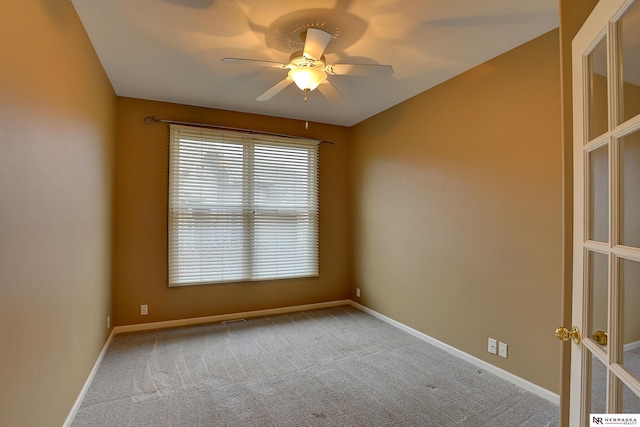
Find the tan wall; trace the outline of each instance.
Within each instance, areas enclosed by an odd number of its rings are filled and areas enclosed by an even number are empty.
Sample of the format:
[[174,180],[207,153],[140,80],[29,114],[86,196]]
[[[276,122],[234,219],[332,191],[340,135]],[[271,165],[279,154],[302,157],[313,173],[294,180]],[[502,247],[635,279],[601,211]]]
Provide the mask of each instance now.
[[61,426],[66,418],[107,338],[106,318],[110,311],[111,297],[112,178],[116,98],[70,1],[5,1],[0,16],[0,39],[4,43],[0,60],[0,245],[0,426]]
[[[469,71],[353,127],[352,133],[352,179],[354,239],[354,286],[361,287],[362,297],[354,300],[459,349],[556,393],[559,389],[559,343],[553,333],[559,321],[562,278],[562,200],[559,56],[559,38],[557,29]],[[509,344],[509,356],[507,360],[487,353],[488,336]]]
[[[123,325],[224,314],[345,299],[350,296],[350,260],[348,210],[348,128],[311,123],[309,131],[305,131],[303,122],[269,117],[125,98],[119,98],[118,105],[116,188],[116,217],[114,304],[115,324]],[[168,142],[168,124],[144,125],[142,119],[150,114],[165,119],[205,123],[318,138],[334,141],[334,145],[321,144],[320,153],[320,278],[315,278],[222,284],[167,288],[167,228]],[[140,316],[140,304],[149,304],[149,316]]]

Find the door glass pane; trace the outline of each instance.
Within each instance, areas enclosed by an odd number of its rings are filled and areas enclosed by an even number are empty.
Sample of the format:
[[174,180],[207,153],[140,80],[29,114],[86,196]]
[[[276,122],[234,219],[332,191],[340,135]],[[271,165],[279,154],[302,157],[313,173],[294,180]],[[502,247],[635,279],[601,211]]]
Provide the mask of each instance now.
[[608,161],[608,146],[604,145],[588,153],[589,199],[588,239],[603,242],[608,242],[609,216],[609,185],[608,176],[609,172]]
[[640,397],[634,394],[632,390],[630,389],[623,383],[622,386],[622,413],[629,414],[640,414]]
[[606,413],[607,381],[607,370],[604,364],[600,360],[585,349],[591,357],[591,371],[589,376],[591,388],[590,413]]
[[608,130],[608,74],[607,63],[606,36],[596,46],[592,52],[588,55],[589,77],[589,96],[588,101],[590,120],[588,120],[589,124],[589,141],[604,133]]
[[[604,254],[595,252],[589,252],[587,261],[588,265],[589,303],[589,323],[588,321],[589,330],[587,331],[588,337],[593,337],[597,332],[602,333],[608,333],[608,256]],[[608,350],[608,344],[602,344],[601,347],[605,352]]]
[[640,113],[640,30],[640,2],[636,2],[627,12],[623,17],[620,25],[622,60],[622,95],[621,99],[622,107],[622,112],[621,117],[624,122]]
[[620,175],[619,180],[620,187],[619,234],[620,244],[640,248],[640,139],[640,130],[620,139],[619,150]]
[[619,263],[620,297],[621,302],[620,319],[620,331],[623,342],[622,363],[626,370],[640,380],[640,263],[638,262],[622,258]]

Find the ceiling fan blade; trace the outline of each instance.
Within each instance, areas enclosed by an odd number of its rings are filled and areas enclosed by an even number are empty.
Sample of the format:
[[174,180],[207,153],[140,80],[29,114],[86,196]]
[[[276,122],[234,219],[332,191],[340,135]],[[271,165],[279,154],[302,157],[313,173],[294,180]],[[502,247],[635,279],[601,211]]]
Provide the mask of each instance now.
[[287,77],[278,83],[256,98],[257,101],[266,101],[270,99],[288,86],[292,83],[291,79]]
[[339,104],[345,102],[346,98],[338,91],[336,87],[327,80],[326,79],[323,83],[318,86],[318,89],[325,98],[332,104]]
[[391,76],[393,73],[393,69],[391,65],[368,64],[334,64],[332,65],[327,65],[326,70],[327,74],[334,75],[351,75],[364,76],[387,77]]
[[289,64],[284,64],[276,62],[259,60],[239,58],[232,58],[226,57],[221,59],[221,62],[228,64],[236,64],[269,67],[281,69],[287,69]]
[[303,54],[308,59],[316,60],[321,58],[325,49],[332,37],[330,33],[324,31],[316,28],[309,28],[306,33],[306,36]]

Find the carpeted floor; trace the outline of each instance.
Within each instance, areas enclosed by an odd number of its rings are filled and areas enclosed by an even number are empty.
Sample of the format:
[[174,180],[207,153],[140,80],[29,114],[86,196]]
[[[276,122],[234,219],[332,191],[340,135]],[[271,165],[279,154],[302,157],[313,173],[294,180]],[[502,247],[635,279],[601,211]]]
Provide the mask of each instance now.
[[350,306],[250,319],[241,323],[216,324],[116,335],[73,422],[73,427],[126,426],[401,426],[558,426],[558,407],[551,403]]

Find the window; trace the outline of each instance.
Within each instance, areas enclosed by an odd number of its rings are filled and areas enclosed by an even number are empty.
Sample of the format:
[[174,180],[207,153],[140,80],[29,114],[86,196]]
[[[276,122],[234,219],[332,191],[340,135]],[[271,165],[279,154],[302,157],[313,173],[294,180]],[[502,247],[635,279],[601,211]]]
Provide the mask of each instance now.
[[170,131],[169,205],[169,286],[178,286],[222,282],[318,276],[318,142],[304,139],[257,135],[225,130],[207,129],[171,124]]

